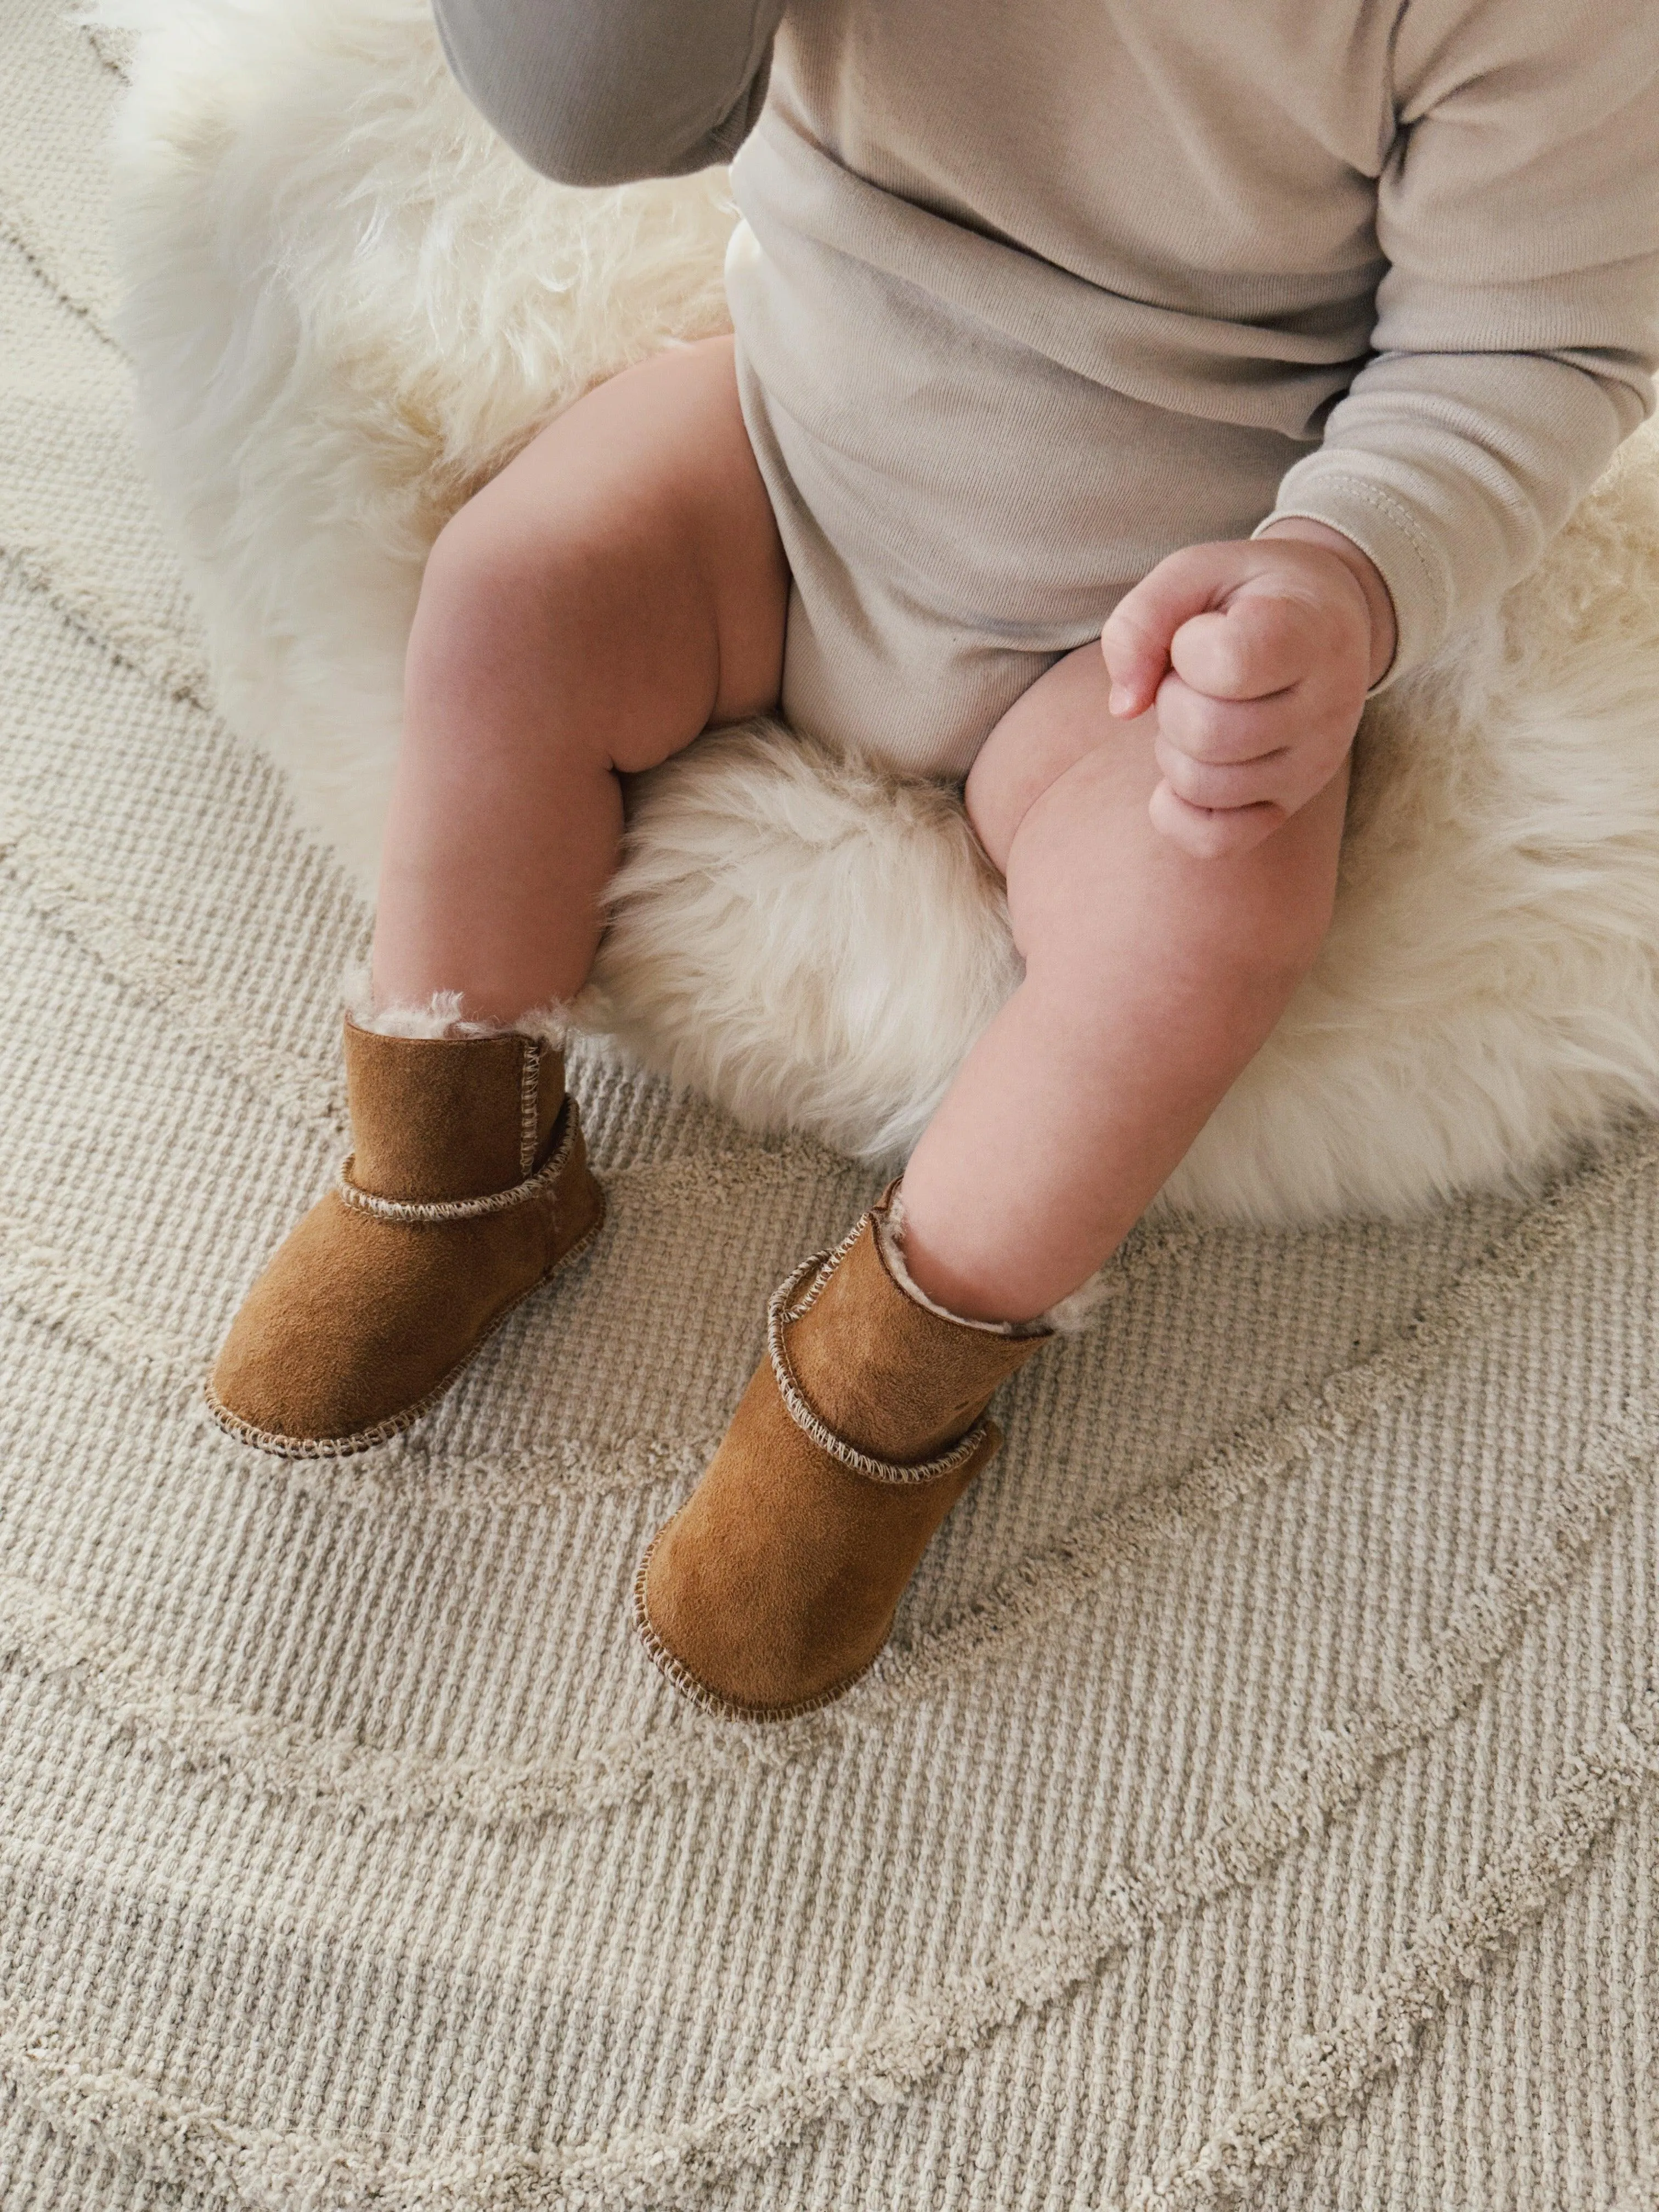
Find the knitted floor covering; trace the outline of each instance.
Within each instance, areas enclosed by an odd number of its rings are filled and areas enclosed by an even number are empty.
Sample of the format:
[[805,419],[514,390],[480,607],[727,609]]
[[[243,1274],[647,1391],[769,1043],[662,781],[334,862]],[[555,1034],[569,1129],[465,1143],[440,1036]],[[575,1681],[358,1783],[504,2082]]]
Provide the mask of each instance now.
[[595,1056],[577,1069],[613,1222],[563,1287],[524,1308],[437,1418],[400,1445],[341,1463],[288,1464],[240,1450],[203,1419],[198,1378],[242,1286],[343,1149],[333,1033],[337,978],[367,921],[337,871],[295,831],[279,782],[216,721],[184,593],[141,486],[109,318],[98,144],[122,58],[35,0],[0,9],[0,2205],[5,2212],[682,2205],[771,2212],[1036,2212],[1143,2206],[1632,2212],[1659,2204],[1658,1133],[1644,1128],[1532,1204],[1461,1203],[1413,1227],[1357,1222],[1297,1236],[1162,1229],[1134,1241],[1096,1333],[1033,1365],[1008,1395],[1009,1449],[930,1553],[878,1672],[836,1709],[770,1732],[710,1723],[676,1700],[632,1641],[626,1597],[641,1545],[696,1476],[758,1351],[766,1291],[868,1200],[868,1177],[805,1144],[761,1143]]

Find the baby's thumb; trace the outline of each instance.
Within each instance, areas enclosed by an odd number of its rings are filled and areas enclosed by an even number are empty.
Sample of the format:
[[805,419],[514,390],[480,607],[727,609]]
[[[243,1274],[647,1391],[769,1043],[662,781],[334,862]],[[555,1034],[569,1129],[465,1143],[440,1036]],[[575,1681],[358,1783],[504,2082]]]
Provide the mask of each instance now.
[[1183,549],[1169,556],[1124,595],[1103,626],[1100,642],[1111,680],[1108,710],[1119,719],[1133,719],[1152,708],[1161,681],[1170,667],[1170,647],[1176,633],[1188,618],[1212,607],[1218,579],[1212,563],[1202,558],[1206,551],[1223,550],[1198,546]]

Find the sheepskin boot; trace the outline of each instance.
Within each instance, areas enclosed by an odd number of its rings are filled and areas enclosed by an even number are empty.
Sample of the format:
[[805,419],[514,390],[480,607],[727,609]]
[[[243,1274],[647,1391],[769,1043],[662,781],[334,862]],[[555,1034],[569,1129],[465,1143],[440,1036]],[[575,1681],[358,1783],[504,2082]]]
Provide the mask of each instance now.
[[562,1051],[544,1036],[518,1032],[455,1036],[380,1035],[348,1017],[343,1031],[348,1097],[354,1145],[335,1185],[289,1234],[243,1303],[207,1382],[208,1402],[220,1425],[246,1443],[289,1457],[340,1456],[378,1444],[409,1425],[444,1392],[509,1311],[593,1238],[604,1221],[604,1195],[587,1167],[575,1103],[565,1095]]
[[1044,1324],[1018,1330],[963,1322],[924,1298],[905,1271],[890,1189],[834,1253],[811,1257],[774,1295],[769,1312],[769,1356],[757,1369],[718,1452],[685,1507],[659,1533],[642,1560],[635,1583],[635,1622],[650,1655],[678,1688],[708,1711],[736,1717],[787,1719],[836,1698],[869,1668],[887,1640],[897,1603],[933,1534],[1002,1442],[985,1409],[995,1389],[1054,1333]]

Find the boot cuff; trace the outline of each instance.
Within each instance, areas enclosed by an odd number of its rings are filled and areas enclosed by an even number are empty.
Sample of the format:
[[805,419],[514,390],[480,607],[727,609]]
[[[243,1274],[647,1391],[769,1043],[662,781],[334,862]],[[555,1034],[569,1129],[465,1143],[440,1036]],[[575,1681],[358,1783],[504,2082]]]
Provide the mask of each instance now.
[[534,1037],[562,1050],[572,1030],[570,1007],[556,1002],[526,1012],[509,1025],[462,1019],[460,1013],[462,994],[457,991],[435,992],[426,1003],[376,1007],[373,1000],[367,965],[349,968],[343,981],[343,1010],[355,1026],[374,1034],[412,1038],[471,1038],[514,1034]]
[[1024,1322],[988,1322],[958,1316],[933,1300],[914,1282],[905,1261],[902,1243],[904,1219],[902,1186],[895,1185],[884,1201],[878,1202],[872,1217],[880,1252],[896,1283],[919,1305],[956,1325],[997,1335],[1019,1337],[1081,1334],[1091,1325],[1097,1310],[1113,1296],[1115,1261],[1110,1261],[1076,1291],[1031,1321]]

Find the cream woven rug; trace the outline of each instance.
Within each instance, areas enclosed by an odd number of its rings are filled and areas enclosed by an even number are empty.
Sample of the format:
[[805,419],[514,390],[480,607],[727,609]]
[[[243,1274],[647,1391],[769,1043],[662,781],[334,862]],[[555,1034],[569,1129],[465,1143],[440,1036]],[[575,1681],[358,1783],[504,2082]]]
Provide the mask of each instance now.
[[679,2204],[787,2212],[1042,2212],[1233,2200],[1320,2212],[1632,2212],[1659,2203],[1658,1136],[1644,1131],[1531,1208],[1472,1202],[1413,1228],[1352,1223],[1315,1236],[1164,1232],[1139,1240],[1097,1333],[1019,1378],[1006,1455],[928,1558],[878,1674],[831,1712],[770,1733],[709,1723],[675,1701],[633,1645],[625,1595],[640,1546],[696,1474],[757,1352],[765,1291],[869,1195],[861,1175],[806,1146],[764,1145],[597,1061],[579,1076],[615,1213],[605,1240],[557,1295],[528,1306],[418,1440],[332,1468],[245,1455],[200,1418],[197,1379],[242,1285],[341,1149],[332,1036],[336,981],[367,920],[333,866],[299,838],[276,780],[215,721],[180,587],[137,477],[107,307],[98,145],[120,63],[38,0],[8,0],[0,15],[0,962],[8,1000],[0,1175],[0,2203],[4,2212]]

